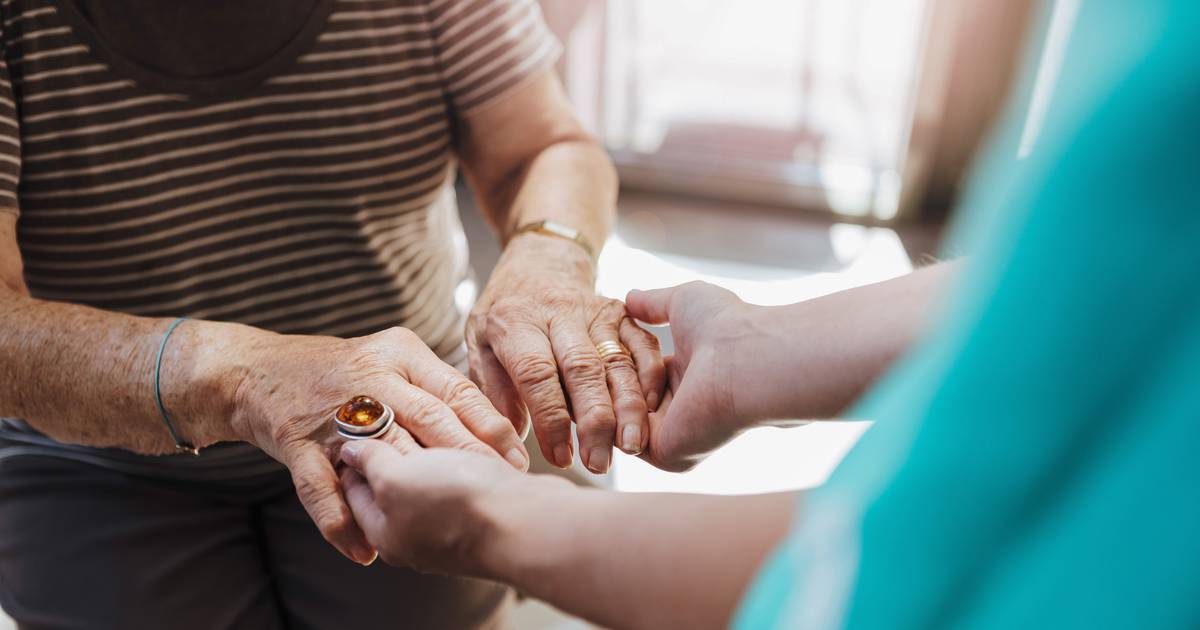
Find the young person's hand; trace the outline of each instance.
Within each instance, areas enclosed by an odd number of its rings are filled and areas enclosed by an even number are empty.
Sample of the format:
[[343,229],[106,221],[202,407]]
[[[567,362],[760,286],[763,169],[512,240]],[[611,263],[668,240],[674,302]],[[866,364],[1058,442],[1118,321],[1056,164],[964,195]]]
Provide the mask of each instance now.
[[521,474],[494,458],[463,450],[423,449],[408,441],[392,446],[372,439],[347,444],[341,451],[343,489],[354,516],[384,562],[427,572],[477,577],[511,585],[521,591],[605,627],[653,630],[666,627],[726,628],[746,585],[771,548],[779,544],[796,509],[794,493],[735,497],[688,494],[622,493],[576,486],[558,476]]
[[554,505],[550,496],[558,486],[571,487],[569,483],[557,477],[524,475],[495,458],[463,450],[421,448],[411,441],[395,445],[384,444],[374,439],[347,443],[339,455],[346,466],[340,474],[345,497],[368,542],[377,550],[385,563],[430,572],[483,576],[486,558],[502,541],[497,527],[498,515],[515,511],[525,513],[539,508],[517,508],[518,503],[547,501]]
[[660,407],[650,415],[650,440],[642,458],[661,469],[680,471],[692,468],[708,454],[757,421],[755,406],[741,395],[754,390],[753,383],[771,369],[770,358],[755,351],[769,335],[755,315],[758,308],[745,303],[730,291],[702,282],[693,282],[676,287],[650,291],[632,291],[627,298],[627,311],[639,320],[652,324],[670,324],[676,354],[666,359],[668,391]]
[[956,265],[942,264],[900,277],[784,306],[763,307],[746,304],[727,290],[700,281],[655,291],[632,291],[627,298],[628,314],[648,324],[670,324],[676,354],[667,358],[668,392],[659,408],[649,416],[651,440],[642,457],[652,464],[671,471],[687,470],[743,430],[761,425],[790,426],[805,420],[837,417],[875,381],[924,328],[937,294]]

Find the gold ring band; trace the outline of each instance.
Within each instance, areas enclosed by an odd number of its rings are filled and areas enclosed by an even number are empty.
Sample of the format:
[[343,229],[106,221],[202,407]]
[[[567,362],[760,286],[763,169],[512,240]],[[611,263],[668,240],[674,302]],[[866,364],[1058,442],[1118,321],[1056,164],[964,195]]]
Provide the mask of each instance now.
[[606,341],[596,344],[596,351],[601,359],[605,360],[611,357],[621,355],[628,356],[628,350],[620,343],[616,341]]

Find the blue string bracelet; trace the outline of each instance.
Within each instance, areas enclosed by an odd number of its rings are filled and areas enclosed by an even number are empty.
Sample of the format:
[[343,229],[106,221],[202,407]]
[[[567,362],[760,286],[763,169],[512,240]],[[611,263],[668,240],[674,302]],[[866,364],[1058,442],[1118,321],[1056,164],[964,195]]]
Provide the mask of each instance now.
[[155,401],[163,422],[175,444],[177,451],[199,456],[199,449],[179,436],[171,420],[163,402],[161,392],[161,371],[163,355],[168,341],[172,334],[178,326],[189,318],[181,317],[171,322],[164,333],[157,353],[153,378]]

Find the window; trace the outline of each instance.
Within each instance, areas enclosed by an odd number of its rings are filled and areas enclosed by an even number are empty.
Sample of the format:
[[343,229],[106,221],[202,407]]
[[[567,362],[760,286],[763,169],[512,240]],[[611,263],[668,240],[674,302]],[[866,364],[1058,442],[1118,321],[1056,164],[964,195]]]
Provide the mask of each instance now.
[[900,175],[911,119],[911,104],[926,0],[608,0],[601,129],[628,186],[703,195],[735,200],[831,209],[842,214],[891,219],[898,204]]

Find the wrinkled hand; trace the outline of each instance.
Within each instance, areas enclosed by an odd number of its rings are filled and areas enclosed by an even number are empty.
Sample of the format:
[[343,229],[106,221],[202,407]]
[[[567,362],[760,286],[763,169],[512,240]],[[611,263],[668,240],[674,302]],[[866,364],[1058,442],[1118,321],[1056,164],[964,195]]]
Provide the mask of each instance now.
[[[614,442],[629,454],[641,453],[648,440],[648,411],[657,409],[666,377],[657,339],[627,317],[623,303],[597,296],[593,288],[593,262],[577,244],[536,234],[518,235],[509,245],[473,311],[466,328],[472,377],[492,402],[522,431],[528,414],[546,460],[561,467],[569,466],[573,458],[570,422],[576,421],[581,461],[594,473],[608,472]],[[595,346],[604,341],[621,341],[631,354],[600,359]]]
[[489,537],[489,519],[483,507],[484,500],[506,501],[505,496],[517,496],[524,491],[520,486],[532,477],[519,474],[493,458],[482,457],[475,453],[442,449],[406,448],[402,451],[367,440],[342,450],[342,460],[347,466],[340,474],[348,502],[367,538],[386,563],[428,572],[477,575],[482,563],[480,542]]
[[526,469],[528,457],[514,428],[464,375],[442,361],[410,330],[395,328],[369,336],[350,340],[327,337],[264,334],[247,341],[232,421],[237,436],[258,446],[289,468],[300,500],[326,539],[349,558],[364,564],[373,560],[375,553],[365,539],[342,496],[333,465],[343,441],[333,431],[330,420],[337,407],[357,394],[372,396],[393,408],[398,425],[378,439],[399,448],[415,448],[417,444],[475,451],[499,462],[499,452],[516,468]]
[[693,282],[675,287],[650,291],[631,291],[626,300],[630,315],[650,324],[670,324],[676,354],[666,359],[668,391],[658,410],[650,415],[650,440],[642,458],[659,468],[676,472],[691,469],[710,453],[748,427],[750,418],[740,411],[736,393],[763,367],[755,365],[754,339],[762,337],[752,316],[756,307],[746,304],[730,291],[702,282]]

